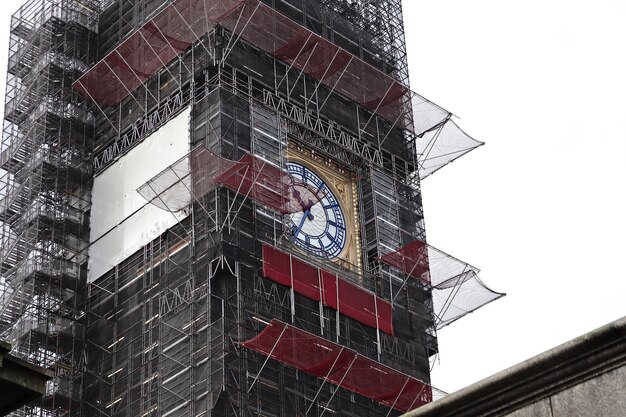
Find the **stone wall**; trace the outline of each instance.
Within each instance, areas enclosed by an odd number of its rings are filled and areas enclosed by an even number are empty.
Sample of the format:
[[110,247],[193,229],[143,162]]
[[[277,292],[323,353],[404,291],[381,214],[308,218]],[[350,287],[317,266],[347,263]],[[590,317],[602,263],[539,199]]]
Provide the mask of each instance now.
[[626,317],[616,321],[465,388],[441,399],[404,415],[403,417],[626,417]]

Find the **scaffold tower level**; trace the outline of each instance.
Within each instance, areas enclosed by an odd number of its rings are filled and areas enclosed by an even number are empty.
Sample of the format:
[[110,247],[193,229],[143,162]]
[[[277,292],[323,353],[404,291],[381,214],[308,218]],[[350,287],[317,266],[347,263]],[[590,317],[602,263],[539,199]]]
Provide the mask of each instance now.
[[430,384],[430,369],[438,351],[437,330],[501,296],[478,279],[479,269],[427,244],[420,187],[422,179],[483,144],[463,132],[447,110],[410,90],[401,0],[29,0],[12,16],[3,130],[0,152],[0,338],[11,343],[13,354],[55,372],[42,398],[13,413],[17,416],[199,417],[204,416],[397,416],[443,395]]

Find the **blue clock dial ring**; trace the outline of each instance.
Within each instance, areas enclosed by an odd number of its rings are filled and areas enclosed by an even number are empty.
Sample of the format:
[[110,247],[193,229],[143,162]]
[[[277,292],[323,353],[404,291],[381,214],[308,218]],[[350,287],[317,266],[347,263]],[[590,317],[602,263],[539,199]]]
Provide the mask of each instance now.
[[[320,198],[312,204],[303,205],[302,211],[291,214],[290,227],[294,243],[303,250],[321,258],[332,259],[340,255],[346,244],[347,238],[345,217],[339,201],[335,196],[330,187],[316,173],[306,166],[301,164],[290,162],[287,166],[287,170],[294,178],[303,183],[308,187],[319,191]],[[298,195],[297,190],[293,193]]]

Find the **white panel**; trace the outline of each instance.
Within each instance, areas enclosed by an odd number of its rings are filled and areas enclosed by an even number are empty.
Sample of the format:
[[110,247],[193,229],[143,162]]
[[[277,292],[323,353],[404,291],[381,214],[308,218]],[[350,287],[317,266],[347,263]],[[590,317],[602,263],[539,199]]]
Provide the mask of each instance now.
[[190,109],[188,108],[148,137],[128,153],[94,179],[92,201],[88,280],[93,281],[158,236],[184,218],[185,214],[179,213],[176,217],[172,214],[151,205],[137,193],[136,189],[167,167],[189,153],[189,125]]

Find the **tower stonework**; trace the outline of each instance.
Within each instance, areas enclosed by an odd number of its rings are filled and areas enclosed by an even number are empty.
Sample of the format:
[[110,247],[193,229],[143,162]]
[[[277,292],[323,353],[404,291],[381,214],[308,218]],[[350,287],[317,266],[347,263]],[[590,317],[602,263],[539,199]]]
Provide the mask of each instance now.
[[24,408],[19,415],[142,416],[395,416],[431,401],[438,393],[430,384],[430,363],[438,351],[436,330],[502,295],[487,289],[477,277],[477,269],[427,245],[419,180],[480,145],[457,127],[447,111],[409,90],[401,0],[30,0],[13,16],[1,164],[3,171],[0,330],[18,355],[56,372],[43,399]]

